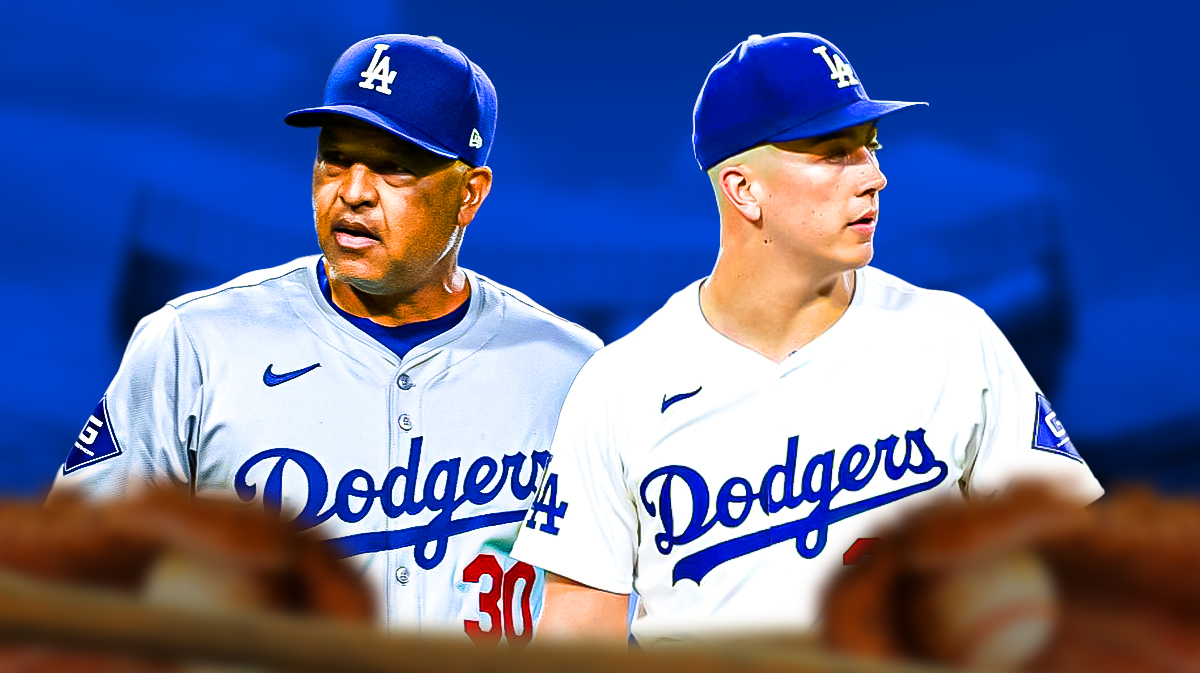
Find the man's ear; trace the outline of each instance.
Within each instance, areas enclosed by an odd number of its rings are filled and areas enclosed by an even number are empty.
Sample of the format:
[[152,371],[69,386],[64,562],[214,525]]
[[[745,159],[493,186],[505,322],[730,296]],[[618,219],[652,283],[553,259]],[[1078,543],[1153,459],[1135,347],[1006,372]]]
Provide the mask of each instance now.
[[477,211],[490,192],[492,181],[492,172],[487,166],[471,168],[465,173],[461,192],[462,198],[458,213],[458,222],[460,226],[467,226],[473,219]]
[[751,222],[759,222],[762,217],[762,211],[759,199],[762,190],[756,189],[754,170],[745,164],[733,164],[720,169],[717,176],[718,188],[728,203],[741,214],[744,219]]

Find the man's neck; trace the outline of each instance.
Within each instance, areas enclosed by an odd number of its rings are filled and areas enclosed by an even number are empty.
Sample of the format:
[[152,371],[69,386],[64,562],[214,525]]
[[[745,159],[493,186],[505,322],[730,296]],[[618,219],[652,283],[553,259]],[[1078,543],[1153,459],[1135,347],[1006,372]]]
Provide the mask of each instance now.
[[463,304],[470,297],[470,285],[461,269],[454,267],[450,272],[439,277],[436,282],[426,283],[408,292],[380,295],[363,292],[344,282],[328,276],[331,296],[335,304],[344,311],[355,316],[369,319],[382,326],[395,326],[432,320],[447,315]]
[[762,265],[735,265],[726,260],[719,260],[712,275],[701,288],[700,305],[707,322],[719,333],[777,363],[782,362],[792,353],[814,340],[839,320],[848,308],[855,290],[855,271],[849,270],[818,276],[806,276],[802,274],[786,274]]

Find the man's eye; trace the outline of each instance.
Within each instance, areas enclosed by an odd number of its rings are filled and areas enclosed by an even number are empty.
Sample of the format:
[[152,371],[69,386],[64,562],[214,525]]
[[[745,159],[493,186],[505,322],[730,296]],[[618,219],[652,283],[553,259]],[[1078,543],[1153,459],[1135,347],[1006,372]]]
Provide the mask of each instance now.
[[873,141],[867,145],[872,152],[876,152],[884,147],[877,141]]
[[321,161],[328,165],[342,166],[345,165],[345,157],[341,153],[329,151],[331,152],[323,152],[321,155]]

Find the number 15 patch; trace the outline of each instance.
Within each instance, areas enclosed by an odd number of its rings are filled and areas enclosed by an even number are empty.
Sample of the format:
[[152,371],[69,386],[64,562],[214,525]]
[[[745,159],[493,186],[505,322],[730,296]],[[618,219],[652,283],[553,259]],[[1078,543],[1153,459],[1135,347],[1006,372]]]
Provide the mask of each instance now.
[[112,433],[107,408],[106,396],[104,397],[89,417],[68,455],[63,466],[64,475],[81,468],[121,454],[121,451]]
[[1032,444],[1032,448],[1062,455],[1084,463],[1082,458],[1073,445],[1065,429],[1050,406],[1047,400],[1039,392],[1036,396],[1036,416]]

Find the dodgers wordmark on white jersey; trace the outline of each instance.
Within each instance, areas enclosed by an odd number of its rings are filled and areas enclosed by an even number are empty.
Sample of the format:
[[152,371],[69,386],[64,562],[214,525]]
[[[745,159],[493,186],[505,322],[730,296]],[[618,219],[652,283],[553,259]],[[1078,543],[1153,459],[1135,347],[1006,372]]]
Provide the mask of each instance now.
[[600,343],[593,334],[542,309],[522,295],[467,270],[471,302],[461,323],[411,350],[403,359],[341,317],[321,294],[315,269],[322,259],[313,257],[243,276],[213,290],[183,296],[143,320],[136,329],[117,374],[64,464],[52,497],[68,486],[98,497],[121,497],[152,481],[189,484],[198,495],[229,491],[312,528],[359,564],[369,583],[378,588],[388,627],[465,633],[480,642],[527,641],[541,606],[542,573],[507,555],[549,458],[548,449],[562,401],[577,371]]
[[918,288],[870,267],[856,271],[855,294],[847,311],[829,330],[778,364],[724,337],[707,323],[699,307],[699,281],[680,292],[633,333],[596,353],[580,373],[565,401],[552,448],[553,461],[513,551],[515,558],[608,592],[640,594],[632,632],[643,643],[722,632],[809,628],[816,621],[822,587],[831,574],[862,552],[881,524],[939,494],[989,495],[1023,475],[1052,479],[1087,503],[1103,492],[1022,364],[1001,333],[980,309],[957,295]]

